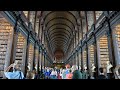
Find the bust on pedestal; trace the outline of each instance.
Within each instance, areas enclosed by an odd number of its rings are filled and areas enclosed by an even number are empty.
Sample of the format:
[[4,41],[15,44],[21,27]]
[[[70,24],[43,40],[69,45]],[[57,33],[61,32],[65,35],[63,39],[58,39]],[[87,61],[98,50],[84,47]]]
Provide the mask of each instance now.
[[112,72],[110,70],[111,67],[113,67],[111,63],[109,62],[111,61],[107,61],[107,64],[106,71],[108,79],[110,79],[110,76]]
[[37,63],[35,66],[36,72],[37,70]]
[[81,70],[81,64],[79,67],[79,70]]
[[111,73],[110,70],[111,67],[113,67],[111,63],[109,62],[111,61],[107,61],[107,73]]
[[86,72],[87,68],[86,63],[84,66],[84,69]]
[[28,66],[28,71],[30,71],[31,67],[29,66],[31,66],[29,62],[28,64],[27,68]]
[[92,74],[94,71],[95,73],[95,68],[96,68],[94,64],[90,65],[92,66],[91,69]]
[[120,64],[116,66],[114,71],[115,79],[120,79]]

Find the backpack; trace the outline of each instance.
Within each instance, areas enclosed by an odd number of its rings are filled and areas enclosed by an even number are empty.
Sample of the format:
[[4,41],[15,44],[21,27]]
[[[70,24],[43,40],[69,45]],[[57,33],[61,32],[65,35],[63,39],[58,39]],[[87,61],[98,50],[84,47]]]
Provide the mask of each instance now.
[[22,78],[21,72],[19,72],[20,74],[19,79],[22,79],[20,78],[25,79],[25,77]]

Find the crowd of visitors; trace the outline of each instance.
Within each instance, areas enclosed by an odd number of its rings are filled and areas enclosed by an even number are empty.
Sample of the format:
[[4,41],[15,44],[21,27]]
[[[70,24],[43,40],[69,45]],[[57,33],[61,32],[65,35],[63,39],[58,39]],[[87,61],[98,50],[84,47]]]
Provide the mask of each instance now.
[[[19,64],[14,64],[16,63],[12,64],[7,68],[4,70],[4,74],[7,79],[120,79],[120,65],[119,65],[114,68],[115,67],[111,67],[109,70],[109,75],[107,72],[107,75],[104,71],[104,68],[100,67],[101,68],[94,68],[94,72],[91,72],[87,70],[89,69],[84,69],[82,71],[80,67],[79,70],[77,65],[70,66],[69,64],[65,65],[65,68],[61,68],[53,67],[55,68],[47,67],[41,68],[43,69],[39,71],[39,73],[35,70],[37,69],[33,69],[33,71],[30,71],[28,68],[27,73],[25,77],[24,75]],[[12,72],[11,70],[12,67]]]

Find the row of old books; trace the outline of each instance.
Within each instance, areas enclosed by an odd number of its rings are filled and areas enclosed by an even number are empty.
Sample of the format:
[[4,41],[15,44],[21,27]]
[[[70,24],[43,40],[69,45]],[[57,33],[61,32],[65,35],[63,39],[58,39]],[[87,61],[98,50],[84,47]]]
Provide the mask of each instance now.
[[0,17],[0,77],[4,76],[3,75],[3,74],[5,63],[6,54],[8,47],[9,49],[8,45],[10,41],[11,34],[13,30],[13,28],[10,24],[4,17]]
[[99,45],[100,55],[100,61],[101,67],[106,68],[107,62],[109,59],[108,45],[107,36],[105,36],[105,35],[101,37],[99,41]]
[[94,47],[95,46],[91,45],[89,47],[89,51],[90,55],[89,53],[90,57],[89,55],[90,59],[90,64],[94,64]]
[[17,42],[16,51],[15,60],[20,62],[17,63],[21,65],[23,64],[23,58],[25,54],[24,55],[25,44],[26,46],[25,42],[26,44],[26,40],[24,36],[20,33],[19,32]]
[[33,63],[33,59],[34,51],[34,47],[30,42],[29,48],[29,52],[28,59],[28,64],[29,62],[31,66]]

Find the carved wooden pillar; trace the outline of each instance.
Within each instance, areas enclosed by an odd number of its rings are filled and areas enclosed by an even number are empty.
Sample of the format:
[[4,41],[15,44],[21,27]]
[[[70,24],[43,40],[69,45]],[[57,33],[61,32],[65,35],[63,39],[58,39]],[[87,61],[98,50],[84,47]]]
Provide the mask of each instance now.
[[[40,65],[40,51],[39,50],[40,46],[38,49],[38,60],[37,64],[38,62],[37,69],[37,73],[40,74],[39,72],[40,70],[39,71],[40,67],[39,69]],[[39,43],[39,42],[38,41],[38,43]],[[38,45],[39,47],[39,44]]]
[[46,51],[44,51],[44,70],[46,66]]
[[77,58],[78,56],[77,61],[78,69],[79,71],[79,51],[77,49]]
[[41,72],[43,72],[43,68],[42,70],[43,64],[43,52],[41,47]]
[[42,63],[41,59],[42,57],[41,53],[42,53],[41,47],[39,47],[39,53],[40,51],[39,58],[39,68],[41,72],[42,68],[41,70]]
[[109,30],[107,32],[108,45],[109,55],[109,59],[112,65],[115,66],[116,66],[117,63],[115,61],[115,54],[114,49],[113,45],[114,47],[113,42],[113,36],[111,27],[110,22],[108,17],[106,15],[106,21],[108,25]]
[[86,41],[86,54],[87,66],[88,71],[90,74],[90,61],[89,54],[90,56],[89,52],[88,45]]
[[[93,34],[94,38],[94,44],[93,42],[94,48],[94,56],[95,66],[97,70],[99,70],[98,59],[97,47],[97,43],[95,34]],[[98,73],[97,74],[98,76]]]
[[35,11],[35,15],[34,26],[34,30],[36,33],[36,25],[37,15],[37,11]]
[[83,72],[84,67],[83,60],[83,51],[81,46],[81,52],[80,50],[81,58],[81,69]]
[[16,49],[18,37],[19,27],[18,22],[20,18],[21,14],[19,14],[16,18],[16,22],[14,28],[14,32],[13,41],[11,53],[10,64],[12,64],[15,60],[16,53]]
[[36,50],[36,40],[34,44],[34,49],[33,60],[33,71],[35,68],[35,60],[36,52],[35,54]]
[[28,61],[29,49],[29,42],[30,44],[29,39],[30,32],[28,32],[27,40],[26,53],[25,66],[25,74],[24,72],[25,78],[27,73],[28,67],[27,68],[28,65]]
[[72,65],[74,65],[74,55],[72,55]]

